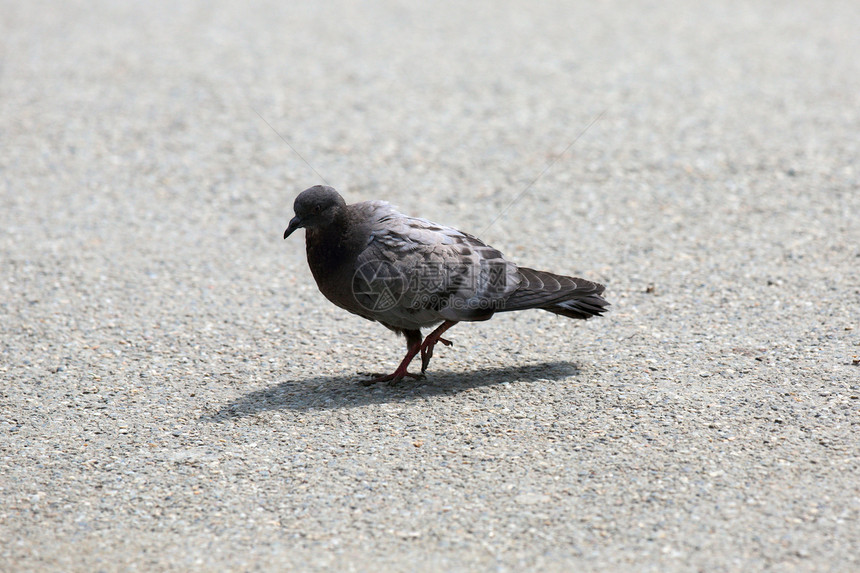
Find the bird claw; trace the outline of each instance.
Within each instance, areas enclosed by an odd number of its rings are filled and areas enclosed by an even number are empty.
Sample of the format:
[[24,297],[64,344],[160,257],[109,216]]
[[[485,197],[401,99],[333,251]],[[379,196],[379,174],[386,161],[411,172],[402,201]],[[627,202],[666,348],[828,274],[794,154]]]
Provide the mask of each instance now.
[[407,377],[419,380],[427,379],[423,373],[419,374],[408,372],[396,372],[386,375],[379,375],[367,373],[360,373],[358,374],[373,376],[372,378],[359,382],[364,386],[370,386],[380,382],[387,382],[390,387],[396,385],[405,377]]
[[[436,343],[440,342],[446,346],[453,346],[452,342],[441,337],[442,333],[457,322],[446,321],[421,342],[420,332],[416,333],[417,340],[410,345],[406,355],[394,372],[387,375],[373,375],[371,379],[360,382],[365,386],[369,386],[379,382],[386,382],[390,385],[396,385],[405,377],[421,380],[426,378],[425,373],[433,354],[433,349]],[[415,356],[420,353],[422,361],[421,373],[415,374],[408,372],[407,368]]]
[[446,339],[439,337],[432,341],[429,336],[422,345],[420,351],[422,362],[422,366],[421,373],[424,374],[433,355],[433,350],[436,343],[440,342],[449,347],[454,345],[452,342]]
[[433,347],[431,346],[426,350],[422,349],[421,354],[422,364],[421,373],[424,374],[426,370],[433,355]]

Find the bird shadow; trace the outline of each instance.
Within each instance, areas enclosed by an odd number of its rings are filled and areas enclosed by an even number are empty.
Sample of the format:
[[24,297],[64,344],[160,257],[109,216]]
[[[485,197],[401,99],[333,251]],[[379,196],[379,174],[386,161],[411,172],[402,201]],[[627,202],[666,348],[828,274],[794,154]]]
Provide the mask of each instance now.
[[299,411],[354,408],[366,405],[424,400],[439,396],[451,396],[476,388],[492,386],[504,383],[529,382],[540,380],[557,380],[578,375],[580,371],[575,363],[564,361],[555,361],[514,367],[499,367],[470,372],[436,371],[423,380],[406,379],[396,385],[380,384],[365,386],[360,383],[367,378],[357,375],[349,377],[329,376],[285,381],[264,389],[252,391],[221,407],[215,412],[200,417],[201,421],[215,422],[254,415],[265,411],[286,409]]

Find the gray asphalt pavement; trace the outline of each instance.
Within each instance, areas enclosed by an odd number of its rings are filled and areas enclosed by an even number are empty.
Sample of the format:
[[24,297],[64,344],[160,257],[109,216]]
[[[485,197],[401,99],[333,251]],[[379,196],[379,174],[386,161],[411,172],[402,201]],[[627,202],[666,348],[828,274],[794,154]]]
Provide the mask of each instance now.
[[[860,569],[860,104],[860,6],[855,2],[734,2],[704,7],[682,2],[527,3],[523,2],[430,3],[6,2],[0,6],[0,571],[259,570],[418,571],[855,571]],[[451,329],[452,348],[437,348],[427,380],[365,388],[358,373],[393,370],[404,350],[402,339],[325,301],[306,266],[302,232],[282,241],[297,192],[326,181],[351,201],[385,198],[402,210],[477,234],[521,265],[603,281],[612,311],[585,324],[533,310]]]

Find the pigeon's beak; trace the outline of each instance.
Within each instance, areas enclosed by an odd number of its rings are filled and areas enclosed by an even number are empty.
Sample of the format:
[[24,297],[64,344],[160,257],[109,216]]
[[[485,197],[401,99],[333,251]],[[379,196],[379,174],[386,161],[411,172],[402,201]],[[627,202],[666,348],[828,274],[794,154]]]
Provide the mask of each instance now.
[[304,226],[302,220],[297,216],[291,219],[287,228],[284,233],[284,239],[285,239],[296,230]]

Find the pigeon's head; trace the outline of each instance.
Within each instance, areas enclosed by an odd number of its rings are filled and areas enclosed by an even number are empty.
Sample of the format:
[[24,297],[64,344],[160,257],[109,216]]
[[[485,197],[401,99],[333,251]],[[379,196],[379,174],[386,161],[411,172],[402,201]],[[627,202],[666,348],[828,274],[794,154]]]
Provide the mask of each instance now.
[[323,227],[332,223],[337,213],[346,206],[345,201],[337,191],[329,186],[318,185],[302,191],[295,200],[294,205],[295,216],[290,222],[284,233],[284,240],[298,228],[308,228]]

